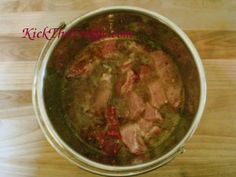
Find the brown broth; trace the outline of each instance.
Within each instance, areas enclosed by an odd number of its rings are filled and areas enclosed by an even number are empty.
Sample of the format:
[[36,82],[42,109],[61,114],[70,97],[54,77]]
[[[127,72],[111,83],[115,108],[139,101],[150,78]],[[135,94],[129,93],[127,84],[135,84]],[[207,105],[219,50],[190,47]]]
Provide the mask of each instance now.
[[[197,109],[199,97],[199,81],[196,67],[191,54],[186,46],[174,31],[162,23],[144,15],[131,12],[114,12],[101,14],[85,19],[75,26],[71,30],[78,28],[84,31],[104,31],[110,34],[110,29],[116,32],[132,32],[133,36],[128,38],[110,37],[95,40],[81,37],[78,33],[72,38],[64,38],[60,40],[52,54],[47,66],[44,89],[44,99],[48,115],[55,129],[63,140],[78,153],[91,160],[105,164],[121,166],[142,163],[158,158],[171,149],[184,137],[190,126]],[[130,143],[125,134],[132,135],[136,141]],[[113,24],[109,22],[111,13],[113,17]],[[136,143],[140,146],[135,149],[132,145]],[[149,132],[154,127],[154,135]],[[131,79],[126,85],[127,77]]]
[[[64,76],[63,91],[62,99],[65,112],[68,116],[68,121],[71,127],[81,140],[97,151],[103,154],[124,160],[130,156],[135,157],[132,163],[137,163],[135,159],[140,156],[139,163],[141,159],[147,160],[152,149],[156,148],[168,138],[174,130],[180,119],[181,104],[176,108],[167,102],[158,107],[151,105],[151,111],[155,111],[162,116],[161,122],[153,115],[145,117],[156,120],[145,120],[144,123],[151,124],[148,128],[151,129],[154,127],[159,128],[160,132],[155,133],[146,139],[146,135],[150,132],[139,127],[135,132],[141,137],[146,149],[142,152],[129,149],[128,140],[124,143],[121,131],[125,126],[139,123],[140,119],[144,119],[147,109],[142,111],[132,119],[130,117],[131,111],[136,111],[128,105],[136,103],[130,103],[129,96],[133,91],[141,99],[144,105],[151,104],[151,97],[148,85],[154,81],[161,82],[160,76],[155,67],[155,65],[149,51],[146,50],[146,46],[141,44],[134,40],[110,38],[93,43],[87,47],[69,64]],[[106,110],[108,106],[113,106],[116,110],[116,118],[117,124],[113,131],[118,135],[108,135],[110,127],[109,123],[106,118]],[[182,92],[179,98],[183,105]],[[169,61],[173,65],[175,64],[170,57]],[[130,80],[127,73],[131,73]],[[178,75],[179,78],[179,72],[172,75]],[[178,72],[177,69],[172,72]],[[143,131],[142,134],[138,131]],[[112,149],[116,151],[118,152],[113,152]],[[168,69],[166,72],[168,75]]]

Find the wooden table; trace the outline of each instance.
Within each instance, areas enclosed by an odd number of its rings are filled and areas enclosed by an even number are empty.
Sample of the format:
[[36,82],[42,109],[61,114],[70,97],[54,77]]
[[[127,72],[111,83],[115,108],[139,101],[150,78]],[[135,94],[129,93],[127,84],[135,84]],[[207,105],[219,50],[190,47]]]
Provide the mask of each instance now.
[[112,5],[134,5],[153,10],[167,17],[180,26],[189,36],[196,46],[202,58],[206,73],[208,88],[207,104],[203,118],[198,129],[186,147],[186,152],[164,167],[140,176],[175,177],[236,177],[236,171],[236,1],[232,0],[163,0],[125,1],[121,0],[113,1],[102,0],[98,1],[88,0],[82,1],[70,0],[60,1],[52,0],[2,0],[0,4],[0,177],[61,177],[96,176],[74,166],[57,154],[46,140],[36,121],[31,99],[31,91],[34,66],[45,41],[44,39],[29,40],[21,38],[23,28],[30,27],[41,29],[47,26],[54,27],[62,21],[69,21],[89,10]]

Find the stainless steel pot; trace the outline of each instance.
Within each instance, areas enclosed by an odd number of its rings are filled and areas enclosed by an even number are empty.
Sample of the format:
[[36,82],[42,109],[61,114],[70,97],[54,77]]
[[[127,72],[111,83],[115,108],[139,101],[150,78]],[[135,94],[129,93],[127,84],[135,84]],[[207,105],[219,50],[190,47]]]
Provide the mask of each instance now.
[[[86,14],[79,17],[70,23],[61,25],[60,28],[67,32],[77,26],[93,20],[98,21],[98,25],[100,20],[106,20],[106,16],[112,14],[115,16],[119,16],[119,12],[129,19],[129,15],[146,16],[144,17],[150,19],[150,25],[154,28],[164,27],[176,36],[171,38],[171,41],[174,37],[173,43],[177,41],[177,47],[173,48],[169,48],[169,52],[173,53],[175,61],[178,65],[182,75],[185,85],[185,90],[187,94],[187,98],[185,106],[186,111],[189,115],[190,123],[185,133],[179,136],[169,149],[168,149],[159,156],[148,162],[142,164],[125,166],[113,166],[105,164],[92,160],[81,152],[79,151],[84,148],[82,144],[73,145],[74,139],[70,137],[70,133],[71,133],[61,117],[59,121],[60,114],[59,116],[60,109],[55,109],[54,113],[50,114],[50,109],[54,109],[52,104],[59,102],[59,97],[55,94],[57,85],[59,81],[55,79],[55,83],[47,83],[46,78],[48,74],[47,67],[54,64],[51,61],[53,57],[53,53],[60,47],[59,43],[63,43],[63,39],[57,38],[47,42],[41,53],[36,66],[32,95],[35,112],[40,126],[47,139],[57,152],[70,161],[85,170],[98,174],[113,176],[128,176],[143,173],[154,169],[164,165],[180,153],[183,152],[184,146],[193,134],[197,127],[201,118],[204,109],[206,98],[206,83],[204,71],[200,58],[193,44],[183,31],[172,22],[166,18],[154,12],[136,7],[117,6],[115,7],[111,7],[99,9]],[[169,40],[165,35],[161,35],[162,41]],[[178,41],[181,43],[182,47],[178,47]],[[50,105],[46,104],[48,100],[51,100]],[[66,63],[62,63],[59,67],[63,67]],[[181,55],[184,51],[187,55]],[[45,92],[45,87],[49,90]],[[168,45],[164,47],[168,49]],[[177,130],[175,134],[179,134]],[[154,36],[150,38],[156,38]]]

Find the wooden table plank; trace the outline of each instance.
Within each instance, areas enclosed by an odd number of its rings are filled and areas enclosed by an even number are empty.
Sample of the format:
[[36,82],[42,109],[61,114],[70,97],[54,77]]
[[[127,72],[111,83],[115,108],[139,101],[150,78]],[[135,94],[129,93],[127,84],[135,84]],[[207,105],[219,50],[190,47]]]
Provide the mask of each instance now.
[[173,0],[147,0],[143,1],[137,0],[128,0],[130,1],[122,0],[112,0],[114,1],[106,0],[88,0],[84,1],[78,0],[48,0],[44,1],[38,0],[10,0],[12,1],[5,0],[0,1],[0,10],[2,13],[17,12],[41,11],[47,11],[70,10],[87,9],[89,10],[93,8],[100,8],[105,6],[118,5],[125,5],[140,6],[144,8],[177,8],[182,9],[186,8],[197,9],[204,9],[223,10],[221,9],[236,10],[236,4],[234,0],[197,0],[199,1],[193,0],[177,0],[179,1]]
[[202,59],[235,59],[236,53],[236,31],[186,31],[187,34],[193,42],[197,49]]
[[31,40],[19,37],[0,37],[0,61],[36,61],[38,58],[43,47],[47,40],[43,39]]
[[[190,177],[197,177],[200,173],[202,177],[215,176],[232,176],[236,173],[236,169],[232,168],[236,165],[236,121],[234,111],[236,108],[235,102],[236,98],[236,60],[220,60],[206,59],[204,62],[208,84],[208,99],[205,112],[202,120],[197,131],[186,147],[187,151],[178,157],[168,165],[161,168],[150,173],[143,175],[148,177],[153,175],[163,177],[181,177],[185,176]],[[53,177],[56,173],[58,177],[82,175],[85,176],[94,176],[74,166],[58,155],[46,141],[36,121],[31,101],[31,94],[30,90],[26,91],[7,91],[0,91],[0,105],[4,105],[0,109],[0,174],[4,174],[4,177],[17,176],[22,177],[26,176]]]
[[11,61],[2,61],[4,62],[0,62],[0,90],[30,90],[32,89],[33,77],[35,65],[36,62],[34,61],[15,61],[17,62]]

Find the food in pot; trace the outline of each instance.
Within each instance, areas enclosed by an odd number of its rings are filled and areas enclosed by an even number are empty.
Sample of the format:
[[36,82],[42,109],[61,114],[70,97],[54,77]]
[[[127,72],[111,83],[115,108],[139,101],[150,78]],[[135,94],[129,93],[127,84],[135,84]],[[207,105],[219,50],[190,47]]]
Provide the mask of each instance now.
[[118,38],[107,38],[92,43],[82,50],[67,67],[64,77],[63,90],[63,106],[70,122],[70,125],[84,143],[103,154],[114,160],[119,159],[123,160],[128,159],[132,159],[132,163],[138,163],[148,160],[153,150],[169,137],[179,122],[184,103],[184,89],[181,76],[177,66],[171,56],[161,48],[157,48],[153,51],[150,51],[147,46],[135,40]]

